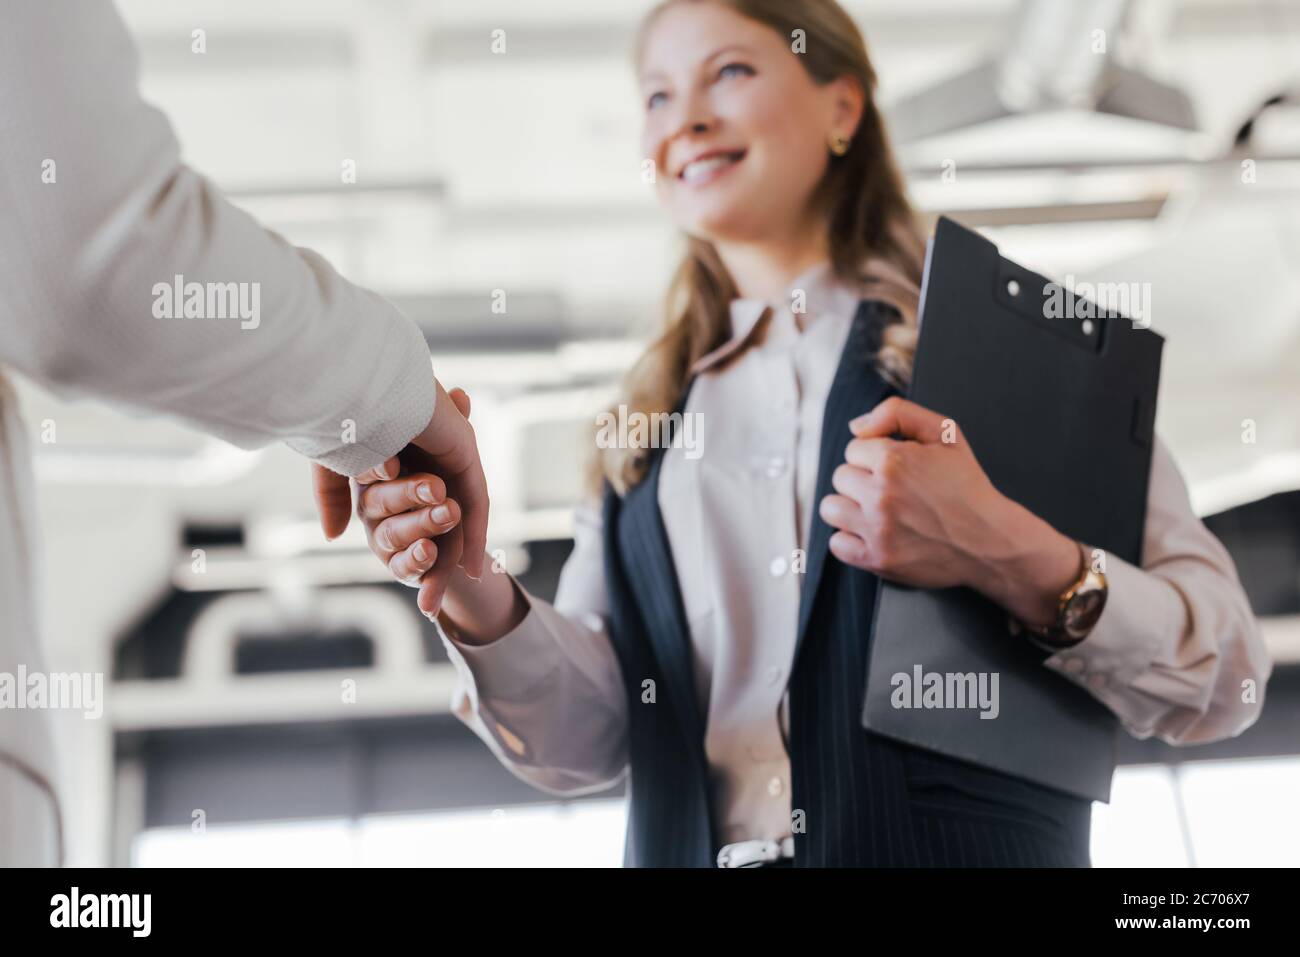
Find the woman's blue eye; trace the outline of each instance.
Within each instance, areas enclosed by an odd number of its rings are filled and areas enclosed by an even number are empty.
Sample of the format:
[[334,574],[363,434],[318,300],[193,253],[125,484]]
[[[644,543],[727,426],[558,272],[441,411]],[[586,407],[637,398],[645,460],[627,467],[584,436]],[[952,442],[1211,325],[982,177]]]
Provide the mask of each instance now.
[[[735,76],[750,76],[755,75],[755,70],[748,65],[740,62],[733,62],[722,67],[717,74],[718,79],[723,79]],[[661,91],[656,91],[647,98],[645,104],[647,110],[652,110],[666,101],[668,97],[666,93]]]

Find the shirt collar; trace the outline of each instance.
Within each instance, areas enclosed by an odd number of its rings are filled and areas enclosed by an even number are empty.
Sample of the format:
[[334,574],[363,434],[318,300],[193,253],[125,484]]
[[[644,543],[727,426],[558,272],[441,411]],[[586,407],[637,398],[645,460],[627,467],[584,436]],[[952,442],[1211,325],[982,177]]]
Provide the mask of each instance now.
[[690,370],[694,375],[713,368],[753,343],[761,319],[770,311],[791,316],[796,294],[801,292],[801,318],[804,325],[823,315],[851,318],[862,296],[862,290],[839,278],[827,259],[806,270],[789,283],[784,296],[767,300],[747,298],[733,299],[729,305],[730,335],[725,342],[696,361]]

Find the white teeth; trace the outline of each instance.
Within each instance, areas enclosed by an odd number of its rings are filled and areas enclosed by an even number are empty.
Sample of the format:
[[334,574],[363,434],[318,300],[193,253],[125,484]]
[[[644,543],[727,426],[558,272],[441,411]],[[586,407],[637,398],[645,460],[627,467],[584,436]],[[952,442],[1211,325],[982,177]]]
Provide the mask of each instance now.
[[681,176],[684,181],[691,182],[701,179],[718,168],[737,162],[740,157],[736,155],[718,155],[689,163],[683,170]]

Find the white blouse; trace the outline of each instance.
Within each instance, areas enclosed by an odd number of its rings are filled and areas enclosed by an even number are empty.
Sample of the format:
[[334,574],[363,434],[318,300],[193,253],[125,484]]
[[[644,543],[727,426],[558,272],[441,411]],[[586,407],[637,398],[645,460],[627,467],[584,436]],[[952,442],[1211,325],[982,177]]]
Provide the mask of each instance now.
[[[806,546],[812,522],[824,405],[862,290],[845,287],[823,263],[790,284],[805,293],[806,312],[796,317],[786,301],[733,301],[731,340],[700,362],[685,413],[700,413],[700,455],[678,447],[665,452],[658,498],[688,619],[698,700],[706,720],[705,742],[715,822],[723,842],[782,838],[790,833],[790,761],[784,745],[786,687],[793,662],[802,575],[794,553]],[[1084,643],[1046,659],[1045,666],[1083,687],[1115,713],[1132,735],[1188,744],[1233,736],[1255,722],[1271,664],[1229,554],[1192,511],[1184,483],[1163,443],[1156,442],[1151,472],[1142,569],[1107,555],[1110,600],[1094,631]],[[458,641],[444,618],[444,641],[461,677],[452,708],[517,776],[551,793],[581,793],[610,786],[627,767],[627,702],[608,632],[600,504],[588,503],[577,510],[574,550],[563,570],[555,603],[530,598],[531,610],[515,631],[477,648]],[[1260,690],[1257,700],[1244,704],[1241,683],[1251,678]],[[774,310],[760,341],[751,332],[768,305]]]

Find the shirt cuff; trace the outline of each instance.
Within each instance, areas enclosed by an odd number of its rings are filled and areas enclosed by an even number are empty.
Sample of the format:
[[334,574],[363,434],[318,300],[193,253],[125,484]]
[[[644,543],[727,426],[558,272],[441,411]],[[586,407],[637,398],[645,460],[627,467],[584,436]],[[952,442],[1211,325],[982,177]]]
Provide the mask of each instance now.
[[1181,636],[1186,613],[1176,589],[1168,582],[1107,552],[1105,570],[1108,586],[1107,603],[1092,632],[1079,644],[1060,651],[1045,660],[1043,664],[1103,699],[1106,689],[1127,686],[1151,667],[1152,663],[1175,645]]
[[420,361],[404,363],[403,372],[393,381],[384,401],[369,413],[360,415],[356,420],[356,441],[343,443],[330,451],[306,453],[331,470],[352,478],[382,463],[399,452],[424,431],[433,417],[437,395],[436,381],[430,364],[425,355]]
[[543,604],[536,604],[511,575],[512,584],[530,605],[526,616],[516,627],[499,638],[486,644],[470,644],[462,640],[454,623],[441,611],[437,616],[438,630],[449,658],[459,673],[472,679],[477,698],[504,701],[523,701],[534,697],[537,689],[552,677],[561,662],[561,655],[555,638],[544,619]]

